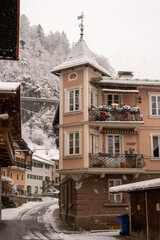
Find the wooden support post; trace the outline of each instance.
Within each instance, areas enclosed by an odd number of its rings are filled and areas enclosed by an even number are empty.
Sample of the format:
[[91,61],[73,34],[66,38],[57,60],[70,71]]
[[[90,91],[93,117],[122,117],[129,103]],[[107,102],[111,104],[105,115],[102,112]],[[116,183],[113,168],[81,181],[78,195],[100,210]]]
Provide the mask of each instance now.
[[1,202],[2,188],[2,170],[0,165],[0,224],[1,222]]
[[145,199],[146,213],[146,239],[149,240],[149,233],[148,220],[148,207],[147,196],[147,192],[145,192]]
[[131,197],[130,195],[129,204],[129,224],[130,236],[132,233],[132,227],[131,216],[132,212],[131,207]]

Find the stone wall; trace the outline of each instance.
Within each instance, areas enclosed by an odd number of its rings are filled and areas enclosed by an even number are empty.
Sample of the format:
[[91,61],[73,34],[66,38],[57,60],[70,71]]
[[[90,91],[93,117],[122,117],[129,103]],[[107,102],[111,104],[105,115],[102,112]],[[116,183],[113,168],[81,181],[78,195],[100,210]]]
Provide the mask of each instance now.
[[34,202],[35,201],[42,201],[42,198],[40,197],[33,197],[19,196],[12,195],[8,196],[11,197],[14,201],[16,205],[16,207],[18,207],[25,203],[26,203],[30,201]]

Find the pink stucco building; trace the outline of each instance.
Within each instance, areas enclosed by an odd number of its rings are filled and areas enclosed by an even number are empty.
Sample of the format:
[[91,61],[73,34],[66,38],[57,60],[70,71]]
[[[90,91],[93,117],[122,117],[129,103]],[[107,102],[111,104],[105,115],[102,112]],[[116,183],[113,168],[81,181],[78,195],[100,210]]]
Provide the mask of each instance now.
[[118,78],[113,78],[109,72],[98,64],[82,36],[72,50],[65,62],[53,69],[52,72],[60,77],[60,97],[58,121],[54,121],[59,129],[60,161],[61,186],[60,203],[60,216],[77,230],[80,229],[107,229],[116,228],[118,224],[117,214],[128,213],[128,197],[127,193],[119,193],[115,194],[109,193],[109,187],[132,182],[160,177],[160,169],[160,81],[156,80],[152,81],[145,79],[144,80],[134,79],[131,72],[119,72]]

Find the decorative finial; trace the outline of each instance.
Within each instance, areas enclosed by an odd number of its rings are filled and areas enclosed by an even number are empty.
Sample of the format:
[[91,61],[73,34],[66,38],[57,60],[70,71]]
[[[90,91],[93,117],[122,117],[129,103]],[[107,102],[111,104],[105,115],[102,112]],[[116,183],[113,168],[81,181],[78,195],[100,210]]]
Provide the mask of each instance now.
[[81,38],[83,38],[83,32],[84,28],[83,21],[84,15],[82,11],[82,14],[76,18],[79,20],[81,19],[81,23],[79,25],[81,31],[80,34]]

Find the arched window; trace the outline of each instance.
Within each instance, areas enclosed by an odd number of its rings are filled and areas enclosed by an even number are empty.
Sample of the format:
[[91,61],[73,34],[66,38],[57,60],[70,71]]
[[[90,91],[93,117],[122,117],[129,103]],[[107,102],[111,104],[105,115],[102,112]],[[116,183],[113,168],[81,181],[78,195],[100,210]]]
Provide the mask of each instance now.
[[38,194],[38,186],[35,186],[34,189],[34,194]]

